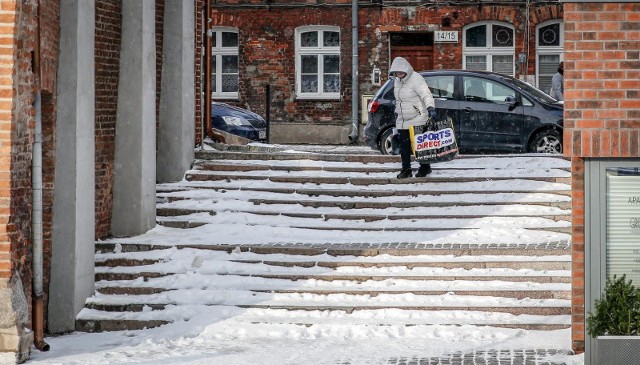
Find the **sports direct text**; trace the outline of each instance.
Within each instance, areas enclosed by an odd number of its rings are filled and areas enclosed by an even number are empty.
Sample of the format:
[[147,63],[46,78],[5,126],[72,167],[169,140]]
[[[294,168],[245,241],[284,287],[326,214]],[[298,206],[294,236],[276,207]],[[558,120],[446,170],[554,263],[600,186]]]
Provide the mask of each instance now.
[[418,151],[433,149],[443,147],[450,145],[454,143],[454,131],[450,128],[447,128],[436,131],[428,131],[421,134],[416,134],[414,138],[415,138],[415,150]]

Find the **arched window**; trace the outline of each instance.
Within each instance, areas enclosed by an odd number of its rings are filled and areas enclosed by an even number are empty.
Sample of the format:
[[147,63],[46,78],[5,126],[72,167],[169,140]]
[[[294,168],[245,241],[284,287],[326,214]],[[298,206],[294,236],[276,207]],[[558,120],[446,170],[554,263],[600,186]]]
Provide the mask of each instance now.
[[307,26],[296,29],[296,89],[298,98],[311,98],[332,99],[340,97],[340,31],[338,27],[328,26]]
[[219,99],[237,99],[239,87],[239,43],[238,30],[234,28],[218,27],[212,28],[212,97]]
[[468,25],[463,28],[463,68],[470,70],[480,70],[491,71],[507,75],[513,76],[515,71],[515,33],[513,25],[507,23],[497,22],[486,22],[482,21]]
[[536,84],[538,88],[548,93],[550,92],[552,78],[557,70],[559,62],[563,61],[563,46],[564,38],[563,23],[558,20],[552,20],[537,25],[536,30]]

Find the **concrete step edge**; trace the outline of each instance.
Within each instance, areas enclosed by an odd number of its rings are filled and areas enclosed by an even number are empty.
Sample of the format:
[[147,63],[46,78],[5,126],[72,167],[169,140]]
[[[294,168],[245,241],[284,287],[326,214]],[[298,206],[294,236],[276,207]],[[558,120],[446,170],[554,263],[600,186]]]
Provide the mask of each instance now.
[[[444,295],[450,293],[455,295],[472,296],[485,296],[520,299],[528,298],[535,299],[563,299],[567,300],[571,299],[571,290],[505,290],[499,291],[493,290],[475,291],[467,290],[412,290],[408,289],[388,290],[369,290],[365,289],[351,290],[349,288],[339,289],[309,289],[305,288],[295,289],[272,289],[268,288],[258,289],[252,289],[248,288],[243,290],[259,293],[298,294],[330,295],[334,294],[357,295],[368,295],[374,297],[384,294],[387,295],[400,295],[404,294],[425,295]],[[105,286],[97,289],[96,291],[102,294],[109,295],[146,295],[177,290],[177,289],[146,287],[135,287]],[[203,289],[223,292],[227,290],[223,288],[219,289]],[[183,289],[196,289],[196,287],[191,288],[180,288]]]
[[334,245],[317,247],[306,245],[280,245],[276,244],[270,245],[266,244],[254,245],[250,244],[216,245],[189,245],[185,244],[175,245],[152,245],[145,243],[126,242],[117,243],[101,242],[96,244],[96,252],[100,253],[121,252],[144,252],[154,250],[163,250],[175,247],[179,249],[185,248],[231,252],[237,251],[242,252],[249,252],[259,254],[286,254],[308,256],[327,254],[333,256],[363,256],[370,257],[384,254],[396,256],[441,255],[469,256],[478,255],[507,255],[520,256],[567,255],[571,254],[571,248],[568,244],[560,247],[555,243],[536,245],[483,245],[461,244],[415,245],[411,244],[404,247],[400,244],[394,244],[394,247],[375,246],[347,245]]

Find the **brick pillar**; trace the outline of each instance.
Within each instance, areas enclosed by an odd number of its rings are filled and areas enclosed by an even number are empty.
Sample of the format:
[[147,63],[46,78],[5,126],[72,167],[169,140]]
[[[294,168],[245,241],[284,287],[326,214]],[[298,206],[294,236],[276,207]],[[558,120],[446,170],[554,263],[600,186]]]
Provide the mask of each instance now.
[[582,352],[585,347],[585,208],[585,161],[592,158],[614,158],[620,160],[640,157],[640,2],[585,2],[570,0],[564,3],[565,39],[564,49],[565,89],[564,115],[565,119],[564,144],[565,155],[572,160],[572,204],[573,240],[572,339],[574,351]]

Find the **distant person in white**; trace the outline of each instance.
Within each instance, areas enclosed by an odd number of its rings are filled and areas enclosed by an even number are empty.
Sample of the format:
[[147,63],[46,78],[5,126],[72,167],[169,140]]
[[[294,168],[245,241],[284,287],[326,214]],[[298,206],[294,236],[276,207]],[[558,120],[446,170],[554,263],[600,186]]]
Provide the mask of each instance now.
[[552,85],[551,87],[550,96],[560,101],[564,101],[563,94],[564,90],[563,83],[563,62],[560,62],[558,68],[557,72],[553,75],[552,80]]

